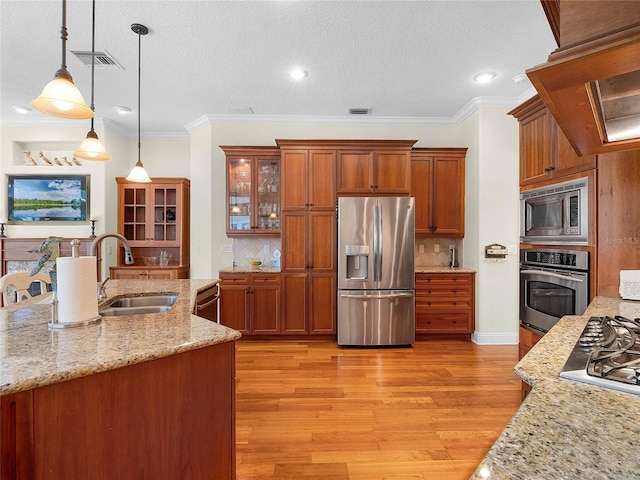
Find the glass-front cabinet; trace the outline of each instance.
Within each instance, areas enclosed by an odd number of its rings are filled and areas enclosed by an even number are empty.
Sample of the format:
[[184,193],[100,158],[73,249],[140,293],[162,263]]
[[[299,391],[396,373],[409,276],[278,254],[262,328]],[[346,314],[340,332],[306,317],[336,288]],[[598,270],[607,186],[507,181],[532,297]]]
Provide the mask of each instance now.
[[221,146],[226,155],[227,189],[227,233],[228,237],[253,236],[280,236],[280,158],[279,149],[275,147],[241,147]]

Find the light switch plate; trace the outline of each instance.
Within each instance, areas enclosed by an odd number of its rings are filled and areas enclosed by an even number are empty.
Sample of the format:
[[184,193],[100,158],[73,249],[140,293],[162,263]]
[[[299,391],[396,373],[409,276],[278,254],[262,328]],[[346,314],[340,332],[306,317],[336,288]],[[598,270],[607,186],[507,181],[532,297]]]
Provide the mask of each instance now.
[[232,253],[232,244],[220,244],[220,252],[223,253]]

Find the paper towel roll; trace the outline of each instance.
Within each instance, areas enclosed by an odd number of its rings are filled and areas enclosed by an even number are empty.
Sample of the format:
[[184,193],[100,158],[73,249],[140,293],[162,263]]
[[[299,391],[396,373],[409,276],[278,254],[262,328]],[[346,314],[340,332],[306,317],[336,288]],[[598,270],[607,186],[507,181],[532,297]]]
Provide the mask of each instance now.
[[58,321],[62,323],[75,323],[88,321],[98,317],[97,282],[97,265],[95,256],[88,256],[84,257],[57,257],[57,287],[58,309]]

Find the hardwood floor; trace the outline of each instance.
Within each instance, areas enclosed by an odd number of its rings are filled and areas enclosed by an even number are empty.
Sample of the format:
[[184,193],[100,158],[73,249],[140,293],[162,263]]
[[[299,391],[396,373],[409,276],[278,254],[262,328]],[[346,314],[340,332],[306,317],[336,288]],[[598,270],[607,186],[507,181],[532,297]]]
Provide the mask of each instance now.
[[520,405],[520,381],[511,370],[517,362],[517,345],[501,346],[479,346],[469,341],[457,340],[429,340],[417,342],[412,348],[340,348],[330,342],[240,341],[236,347],[236,394],[237,480],[273,479],[302,480],[445,480],[468,479]]

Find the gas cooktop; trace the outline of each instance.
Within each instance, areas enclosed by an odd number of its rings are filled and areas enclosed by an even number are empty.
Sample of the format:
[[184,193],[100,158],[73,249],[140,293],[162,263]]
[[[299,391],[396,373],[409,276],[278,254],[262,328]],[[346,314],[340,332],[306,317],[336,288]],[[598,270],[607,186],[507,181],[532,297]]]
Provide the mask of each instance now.
[[630,319],[620,316],[591,317],[575,345],[560,375],[561,377],[582,382],[629,393],[640,395],[640,319]]

